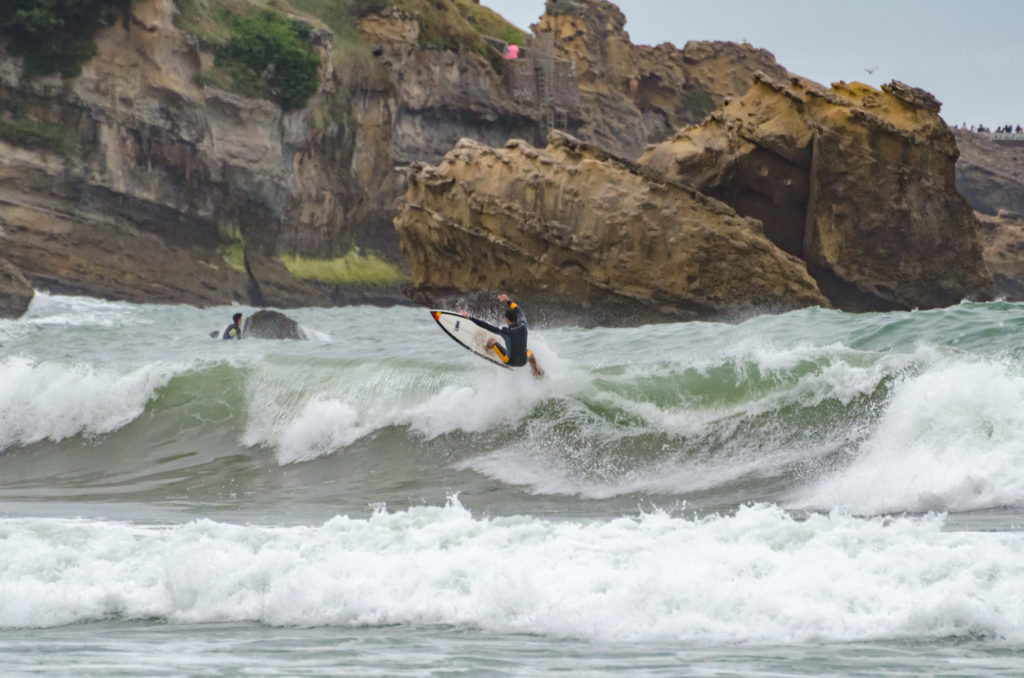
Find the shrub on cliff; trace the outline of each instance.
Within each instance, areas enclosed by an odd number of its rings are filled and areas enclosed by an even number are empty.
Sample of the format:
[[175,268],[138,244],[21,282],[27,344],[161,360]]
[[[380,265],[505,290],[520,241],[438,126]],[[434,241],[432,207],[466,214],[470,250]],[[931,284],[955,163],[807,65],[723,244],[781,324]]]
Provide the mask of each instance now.
[[100,27],[111,25],[114,21],[113,7],[119,9],[124,16],[129,12],[130,0],[3,0],[0,4],[0,35],[9,39],[11,52],[24,58],[24,71],[27,76],[59,72],[69,77],[78,76],[83,63],[95,54],[96,48],[93,36]]
[[49,151],[62,154],[68,151],[68,142],[63,128],[47,121],[37,120],[26,117],[4,118],[0,116],[0,138],[20,147]]
[[319,86],[320,58],[309,44],[309,29],[307,25],[292,21],[274,10],[263,10],[249,15],[237,16],[232,20],[233,37],[217,51],[215,65],[229,73],[237,89],[249,95],[267,95],[287,110],[300,109]]

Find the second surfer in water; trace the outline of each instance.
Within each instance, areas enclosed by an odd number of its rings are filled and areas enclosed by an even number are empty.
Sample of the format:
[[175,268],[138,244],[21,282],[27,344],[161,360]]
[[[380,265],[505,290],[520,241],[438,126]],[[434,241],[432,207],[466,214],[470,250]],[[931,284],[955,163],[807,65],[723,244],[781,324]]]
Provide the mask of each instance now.
[[[528,361],[535,376],[543,376],[543,372],[537,363],[532,351],[527,348],[527,324],[525,314],[515,302],[510,301],[506,294],[500,294],[498,298],[506,307],[505,316],[507,325],[501,329],[478,319],[474,319],[478,324],[495,333],[501,335],[504,340],[504,346],[494,338],[488,339],[486,348],[495,352],[502,362],[512,367],[524,366]],[[468,318],[469,314],[464,311],[461,314]]]

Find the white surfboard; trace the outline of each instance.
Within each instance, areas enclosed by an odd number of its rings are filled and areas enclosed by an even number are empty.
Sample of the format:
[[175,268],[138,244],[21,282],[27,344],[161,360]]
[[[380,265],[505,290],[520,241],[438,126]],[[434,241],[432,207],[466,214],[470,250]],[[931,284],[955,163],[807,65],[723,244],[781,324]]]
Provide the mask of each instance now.
[[486,343],[489,338],[493,338],[504,346],[504,338],[499,334],[493,332],[481,326],[471,318],[466,318],[457,312],[442,310],[431,310],[431,315],[437,323],[453,340],[474,353],[500,366],[511,369],[509,365],[501,361],[500,357],[492,350],[486,349]]

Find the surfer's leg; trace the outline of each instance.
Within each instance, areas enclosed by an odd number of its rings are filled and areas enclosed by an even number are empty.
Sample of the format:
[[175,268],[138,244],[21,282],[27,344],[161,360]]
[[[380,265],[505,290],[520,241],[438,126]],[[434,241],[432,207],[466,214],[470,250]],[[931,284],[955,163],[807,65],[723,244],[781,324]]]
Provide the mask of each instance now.
[[509,358],[508,353],[500,343],[493,339],[489,339],[488,342],[489,346],[498,356],[503,363],[509,363]]
[[539,366],[533,353],[532,350],[527,350],[527,356],[534,376],[543,376],[544,374],[543,370]]

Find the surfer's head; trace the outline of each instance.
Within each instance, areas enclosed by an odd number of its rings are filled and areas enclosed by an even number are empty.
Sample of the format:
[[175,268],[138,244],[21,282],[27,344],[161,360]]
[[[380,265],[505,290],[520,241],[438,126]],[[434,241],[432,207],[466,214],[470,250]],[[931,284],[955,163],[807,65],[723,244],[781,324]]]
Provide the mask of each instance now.
[[233,320],[236,324],[240,322],[243,316],[241,313],[235,313],[232,317]]
[[505,315],[506,321],[510,324],[515,324],[517,320],[517,313],[515,309],[509,309],[505,311]]

